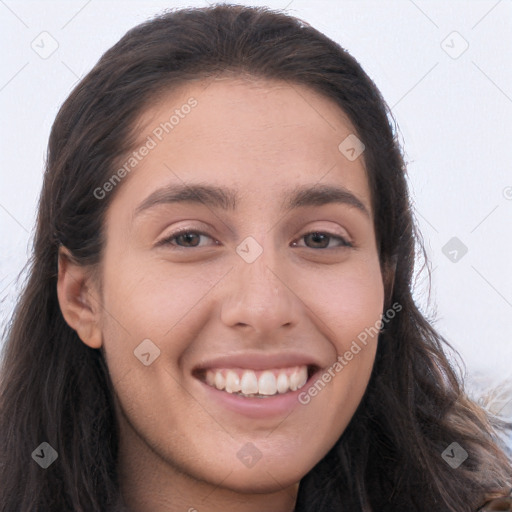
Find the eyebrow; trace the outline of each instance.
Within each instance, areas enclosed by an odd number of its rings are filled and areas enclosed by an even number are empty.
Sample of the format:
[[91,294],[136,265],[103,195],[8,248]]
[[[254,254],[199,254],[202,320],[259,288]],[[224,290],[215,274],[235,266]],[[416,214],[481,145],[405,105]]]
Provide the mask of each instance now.
[[[135,210],[134,217],[147,210],[158,205],[184,202],[202,204],[208,207],[226,210],[236,210],[238,199],[237,190],[208,184],[197,183],[195,184],[184,184],[172,185],[158,189],[149,195]],[[370,218],[370,214],[365,204],[346,188],[332,185],[301,185],[291,189],[285,195],[281,207],[283,212],[305,207],[320,206],[333,203],[343,204],[357,209]]]

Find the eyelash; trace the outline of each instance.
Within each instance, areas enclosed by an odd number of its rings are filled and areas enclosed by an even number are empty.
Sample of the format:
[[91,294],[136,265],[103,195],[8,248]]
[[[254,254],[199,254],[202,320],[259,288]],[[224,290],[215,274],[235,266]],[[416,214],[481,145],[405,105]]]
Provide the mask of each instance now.
[[[157,246],[173,245],[179,248],[178,250],[183,249],[193,249],[199,247],[189,247],[177,246],[171,242],[182,235],[189,234],[212,237],[206,233],[201,231],[185,228],[177,231],[157,243]],[[352,243],[340,236],[326,231],[310,231],[302,235],[300,239],[312,234],[327,235],[328,238],[340,240],[341,244],[334,248],[330,248],[330,250],[338,248],[351,248],[355,246]],[[329,250],[329,248],[319,248],[305,247],[311,249]]]

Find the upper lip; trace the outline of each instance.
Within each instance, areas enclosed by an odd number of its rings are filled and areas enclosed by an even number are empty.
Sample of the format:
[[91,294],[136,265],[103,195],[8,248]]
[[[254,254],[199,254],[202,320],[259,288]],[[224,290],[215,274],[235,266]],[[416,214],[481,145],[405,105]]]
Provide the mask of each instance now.
[[219,368],[237,368],[257,370],[261,370],[299,366],[305,365],[309,367],[321,367],[321,363],[318,362],[315,357],[308,354],[285,352],[276,353],[244,352],[245,353],[234,354],[216,357],[202,362],[194,367],[194,371]]

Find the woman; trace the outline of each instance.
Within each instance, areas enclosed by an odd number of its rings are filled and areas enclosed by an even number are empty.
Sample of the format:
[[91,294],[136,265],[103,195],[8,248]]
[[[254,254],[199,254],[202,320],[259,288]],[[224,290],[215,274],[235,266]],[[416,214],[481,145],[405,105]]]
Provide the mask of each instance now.
[[201,511],[470,511],[510,509],[511,466],[484,411],[466,397],[443,351],[444,341],[417,309],[411,293],[416,238],[401,153],[388,119],[388,109],[378,90],[354,59],[331,40],[295,18],[263,9],[224,5],[170,12],[132,29],[106,53],[66,100],[51,130],[47,167],[40,203],[31,274],[15,312],[4,354],[0,393],[1,511],[197,510]]

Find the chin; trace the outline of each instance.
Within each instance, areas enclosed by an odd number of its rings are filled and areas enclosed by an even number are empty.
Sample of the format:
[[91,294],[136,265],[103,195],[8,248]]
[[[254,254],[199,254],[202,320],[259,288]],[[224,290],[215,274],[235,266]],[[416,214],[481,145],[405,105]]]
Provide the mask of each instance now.
[[285,488],[296,485],[307,472],[307,469],[303,472],[297,472],[297,469],[288,471],[283,470],[283,468],[271,467],[266,466],[258,470],[254,467],[250,469],[245,468],[235,469],[219,486],[244,494],[267,494],[281,491]]

